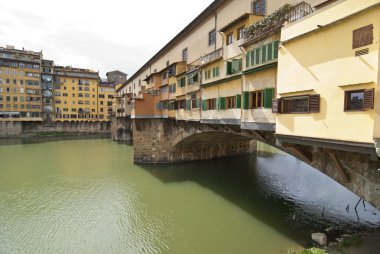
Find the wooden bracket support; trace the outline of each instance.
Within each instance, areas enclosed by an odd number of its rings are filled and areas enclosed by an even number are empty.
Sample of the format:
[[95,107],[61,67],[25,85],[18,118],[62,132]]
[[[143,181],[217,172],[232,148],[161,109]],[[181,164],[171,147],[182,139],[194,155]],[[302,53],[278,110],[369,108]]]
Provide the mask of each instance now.
[[329,156],[334,164],[340,175],[341,175],[342,179],[345,183],[349,183],[350,182],[348,177],[344,170],[344,169],[334,153],[330,151],[326,151]]

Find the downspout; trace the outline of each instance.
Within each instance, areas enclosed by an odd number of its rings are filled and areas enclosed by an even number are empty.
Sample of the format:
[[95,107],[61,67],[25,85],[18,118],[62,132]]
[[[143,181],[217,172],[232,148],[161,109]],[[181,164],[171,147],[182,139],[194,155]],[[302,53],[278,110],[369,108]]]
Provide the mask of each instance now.
[[[240,107],[241,115],[240,114],[241,122],[241,126],[242,128],[243,116],[243,94],[245,79],[245,77],[242,70],[241,78],[241,109]],[[243,69],[244,50],[243,51],[242,46],[239,46],[240,51],[241,49],[242,55],[242,69]],[[247,66],[246,64],[245,62],[245,66]],[[243,81],[244,78],[244,83]]]

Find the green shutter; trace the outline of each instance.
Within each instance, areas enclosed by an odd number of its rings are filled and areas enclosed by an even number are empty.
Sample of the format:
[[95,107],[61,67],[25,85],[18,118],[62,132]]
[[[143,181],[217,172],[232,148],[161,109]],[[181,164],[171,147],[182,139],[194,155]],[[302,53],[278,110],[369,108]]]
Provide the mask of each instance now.
[[203,111],[207,111],[207,100],[202,100],[202,109]]
[[220,76],[219,75],[219,67],[215,67],[216,69],[216,77]]
[[255,60],[255,65],[257,65],[261,63],[260,58],[260,54],[261,56],[260,51],[261,53],[261,48],[257,48],[255,51],[255,57],[256,55]]
[[252,66],[256,65],[255,64],[255,50],[252,50],[250,54],[251,54],[250,61],[251,61],[250,64]]
[[267,61],[267,45],[265,45],[260,48],[262,48],[261,52],[262,50],[262,60],[261,58],[262,63],[268,62]]
[[238,62],[238,71],[239,73],[242,69],[242,59],[239,59]]
[[269,61],[273,60],[273,43],[271,43],[267,45],[267,60]]
[[249,109],[249,92],[247,91],[245,91],[242,93],[243,97],[243,109]]
[[176,91],[176,84],[173,84],[173,93],[177,92]]
[[221,97],[221,109],[225,110],[223,109],[225,109],[225,104],[226,98],[225,97]]
[[274,88],[268,88],[264,90],[264,108],[272,108],[272,103],[274,96]]
[[197,98],[196,103],[197,108],[200,108],[201,106],[201,101],[202,100],[198,99]]
[[225,108],[225,97],[219,97],[218,100],[218,104],[217,106],[218,110],[224,110]]
[[232,62],[227,62],[227,75],[233,74],[232,73]]
[[246,55],[246,67],[247,69],[250,65],[251,61],[251,52],[247,52]]
[[236,95],[236,108],[241,108],[241,94],[237,94],[239,95]]
[[273,49],[274,53],[273,56],[274,54],[274,59],[277,59],[278,57],[279,43],[279,41],[276,41],[272,44],[274,44]]
[[186,109],[189,110],[191,109],[191,101],[190,100],[186,100]]

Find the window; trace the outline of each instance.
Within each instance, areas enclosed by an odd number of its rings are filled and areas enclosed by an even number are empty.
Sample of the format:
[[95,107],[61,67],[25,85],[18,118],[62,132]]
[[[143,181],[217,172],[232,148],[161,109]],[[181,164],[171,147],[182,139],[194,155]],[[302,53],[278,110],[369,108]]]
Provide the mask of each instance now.
[[230,97],[226,97],[226,109],[232,109],[236,108],[236,96],[232,96]]
[[195,93],[191,94],[191,109],[195,109],[199,108],[200,104],[199,106],[199,100],[197,98]]
[[362,90],[346,91],[345,94],[345,108],[344,106],[345,111],[360,111],[374,108],[374,89],[370,89],[366,90]]
[[206,102],[207,110],[215,110],[216,108],[216,98],[212,98],[214,99],[207,99]]
[[239,40],[243,38],[244,36],[244,31],[245,27],[243,26],[239,28],[238,27],[237,34],[237,40]]
[[187,61],[188,59],[188,48],[186,48],[182,50],[182,59],[183,61]]
[[252,1],[251,8],[252,13],[256,15],[265,15],[265,0],[255,0],[257,1]]
[[211,70],[206,70],[205,73],[205,80],[207,80],[211,78]]
[[180,78],[180,80],[178,82],[178,86],[181,87],[185,87],[186,85],[186,77],[184,77]]
[[234,60],[227,61],[227,75],[235,74],[241,71],[242,67],[242,59],[232,59]]
[[210,46],[215,44],[216,42],[216,31],[214,28],[213,30],[209,32],[208,41],[208,45]]
[[15,70],[13,70],[13,75],[16,76],[17,76],[17,71]]
[[275,41],[268,44],[262,46],[258,48],[253,49],[250,51],[246,53],[245,64],[246,68],[253,67],[257,65],[265,64],[265,63],[273,61],[278,59],[278,55],[279,43],[278,41]]
[[219,67],[214,67],[213,70],[213,76],[214,78],[219,76]]
[[273,100],[272,112],[275,113],[289,113],[287,114],[296,113],[319,113],[320,109],[320,95],[316,94],[317,95],[308,95],[289,97],[282,98]]
[[263,91],[253,91],[255,92],[250,92],[249,108],[252,109],[262,108],[264,104],[264,95]]
[[226,41],[226,45],[229,45],[233,43],[233,32],[232,32],[228,34],[227,33]]
[[10,75],[10,70],[6,69],[6,75]]
[[194,72],[196,73],[193,73],[189,75],[188,74],[187,81],[188,79],[188,84],[193,84],[197,82],[198,82],[198,72]]
[[370,45],[373,43],[373,26],[372,24],[355,30],[353,32],[353,49],[354,49]]

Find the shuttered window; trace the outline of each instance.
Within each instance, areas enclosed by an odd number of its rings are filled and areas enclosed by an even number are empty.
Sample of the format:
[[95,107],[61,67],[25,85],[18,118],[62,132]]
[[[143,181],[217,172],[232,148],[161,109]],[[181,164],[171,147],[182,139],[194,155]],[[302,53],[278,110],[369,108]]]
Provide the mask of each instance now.
[[309,98],[309,112],[312,113],[319,113],[320,109],[320,95],[310,95]]
[[355,30],[353,32],[353,49],[354,49],[370,45],[373,43],[373,26],[372,24]]
[[363,107],[365,110],[368,109],[374,109],[374,94],[375,90],[373,89],[369,89],[364,91],[364,100]]
[[231,61],[227,61],[227,75],[230,75],[235,74],[241,71],[242,67],[242,59],[234,59]]
[[239,94],[237,95],[236,96],[236,108],[241,108],[241,95]]
[[368,89],[366,90],[358,90],[346,91],[345,94],[345,106],[344,104],[345,111],[360,111],[372,109],[374,108],[374,89]]
[[279,41],[275,41],[252,50],[246,53],[246,68],[252,67],[256,65],[264,64],[271,61],[276,60],[277,60],[278,56]]
[[281,113],[289,114],[296,113],[319,113],[320,111],[320,95],[316,94],[317,95],[306,95],[290,97],[286,97],[278,99],[274,99],[272,102],[272,112],[280,114]]
[[275,99],[273,100],[272,101],[272,113],[281,113],[281,99]]
[[264,90],[264,108],[270,108],[268,109],[272,108],[272,101],[274,97],[274,95],[275,89],[273,88],[268,88]]
[[249,92],[247,91],[242,93],[243,101],[243,109],[249,109]]

